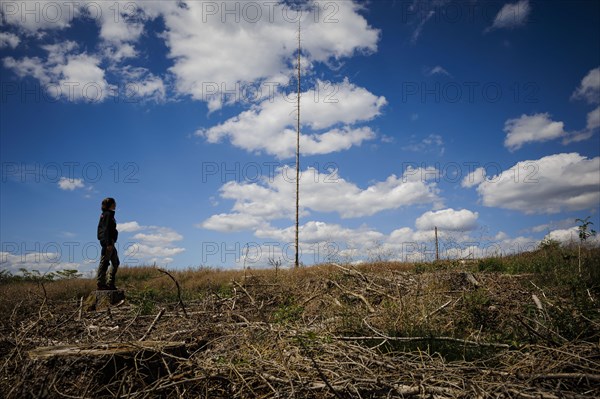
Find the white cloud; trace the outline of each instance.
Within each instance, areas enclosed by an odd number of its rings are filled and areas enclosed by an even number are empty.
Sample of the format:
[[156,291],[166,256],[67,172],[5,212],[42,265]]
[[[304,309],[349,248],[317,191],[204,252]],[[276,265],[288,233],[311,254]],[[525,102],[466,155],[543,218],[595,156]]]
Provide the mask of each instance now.
[[126,93],[125,94],[128,100],[138,99],[151,100],[158,102],[165,101],[167,89],[163,80],[159,77],[151,73],[147,68],[139,67],[124,66],[122,67],[113,67],[110,69],[121,75],[123,79]]
[[38,251],[34,252],[29,252],[20,254],[11,252],[0,252],[0,270],[7,270],[13,274],[20,273],[20,269],[25,269],[29,271],[38,270],[41,274],[45,274],[66,269],[76,270],[80,269],[81,265],[74,262],[66,256],[67,251],[54,252],[48,251]]
[[129,240],[120,239],[121,245],[125,248],[123,262],[131,264],[140,263],[148,264],[153,263],[167,264],[173,262],[173,257],[185,251],[185,248],[176,245],[177,242],[183,240],[183,236],[171,228],[151,225],[149,226],[141,225],[136,221],[118,223],[117,228],[120,233],[136,233]]
[[[421,170],[407,170],[403,176],[390,175],[385,181],[377,182],[364,189],[340,177],[336,171],[321,173],[313,168],[308,168],[302,173],[300,181],[301,199],[300,203],[302,215],[307,216],[311,211],[320,212],[336,212],[343,218],[351,218],[372,215],[380,211],[418,204],[440,204],[436,183],[420,178],[424,175],[432,179],[436,176],[433,169],[421,174]],[[220,190],[221,198],[235,201],[231,213],[214,215],[201,223],[199,227],[220,231],[234,231],[263,227],[267,221],[278,219],[291,219],[295,213],[295,184],[294,179],[295,173],[289,166],[277,170],[275,177],[271,179],[264,179],[258,183],[241,183],[233,181],[224,184]]]
[[144,226],[140,226],[137,221],[131,221],[133,222],[118,223],[117,228],[119,232],[133,232],[138,231],[144,228]]
[[[166,94],[165,79],[173,77],[175,94],[188,95],[197,100],[206,101],[212,112],[230,100],[235,102],[241,99],[236,96],[226,98],[223,93],[244,85],[268,83],[287,86],[294,71],[297,25],[294,12],[287,2],[236,2],[231,4],[224,2],[161,2],[157,1],[139,2],[128,1],[64,3],[41,0],[34,2],[17,1],[2,9],[2,18],[7,25],[31,38],[54,37],[46,33],[70,27],[74,19],[91,19],[99,26],[97,49],[95,53],[69,54],[59,62],[50,55],[45,59],[36,57],[4,58],[4,64],[20,76],[32,76],[40,80],[44,85],[76,82],[83,86],[95,82],[103,94],[81,92],[79,87],[70,95],[65,95],[72,87],[61,88],[62,96],[74,101],[92,98],[97,101],[104,101],[117,83],[124,83],[119,78],[127,67],[123,62],[141,56],[136,47],[149,21],[163,16],[165,31],[159,33],[168,49],[167,57],[173,62],[166,76],[150,76],[146,79],[133,81],[137,86],[137,95],[162,102]],[[303,66],[308,74],[316,63],[335,63],[359,53],[369,53],[377,50],[379,31],[371,27],[360,13],[363,6],[353,1],[332,1],[324,2],[309,0],[302,14],[302,27]],[[357,131],[347,134],[342,130],[332,133],[332,139],[348,140],[348,135],[364,135],[365,131]],[[8,32],[1,35],[0,43],[15,46],[18,37]],[[107,83],[103,72],[109,69],[114,72],[115,82]],[[32,13],[22,13],[26,9],[35,9]],[[256,19],[252,19],[257,11],[261,15]],[[233,8],[238,10],[227,13]]]
[[134,239],[147,244],[159,246],[164,246],[169,245],[174,242],[182,240],[184,237],[171,229],[162,227],[160,228],[155,228],[153,232],[149,233],[138,233],[133,236],[133,240]]
[[586,128],[589,130],[597,129],[600,125],[600,106],[588,113],[587,118]]
[[522,0],[514,3],[505,4],[497,14],[492,25],[485,30],[487,32],[496,29],[513,29],[525,25],[528,17],[531,11],[531,7],[528,0]]
[[20,42],[20,38],[16,35],[9,32],[0,32],[0,49],[7,47],[13,48],[13,49],[17,47]]
[[436,66],[431,68],[426,69],[426,73],[428,76],[437,75],[435,74],[440,75],[451,76],[451,75],[446,69],[439,65]]
[[475,229],[477,225],[478,213],[470,211],[466,209],[456,210],[450,208],[436,211],[429,211],[420,216],[415,223],[416,227],[420,230],[431,230],[436,227],[441,230],[460,231],[471,230]]
[[[355,229],[345,228],[338,224],[331,224],[319,221],[309,221],[299,227],[299,240],[304,244],[313,244],[323,242],[360,243],[362,247],[366,247],[370,244],[374,244],[378,241],[386,237],[381,233],[366,227]],[[278,241],[288,243],[294,242],[295,236],[295,227],[291,226],[283,229],[278,229],[268,226],[268,227],[257,230],[255,235],[260,238],[266,238],[278,240]]]
[[48,54],[48,58],[44,61],[37,57],[25,57],[19,60],[9,57],[3,59],[5,67],[14,71],[19,77],[31,76],[39,80],[46,88],[50,96],[65,98],[69,101],[89,101],[93,102],[102,101],[110,95],[113,88],[107,81],[105,77],[105,71],[100,67],[101,59],[86,53],[72,54],[78,46],[75,42],[69,41],[60,44],[41,46]]
[[[224,14],[225,3],[214,3],[215,10],[208,11],[206,2],[186,2],[186,7],[174,7],[159,12],[164,13],[166,30],[164,37],[169,50],[169,56],[175,63],[169,70],[176,76],[176,90],[181,94],[189,95],[198,100],[207,101],[207,84],[216,84],[218,94],[208,103],[211,110],[219,109],[223,105],[222,90],[233,90],[237,84],[252,84],[265,81],[286,84],[293,73],[293,61],[296,49],[297,25],[295,14],[286,3],[252,2],[254,9],[245,13],[246,3],[238,1],[229,8],[239,7],[236,15]],[[307,2],[302,18],[302,47],[308,62],[325,62],[351,56],[358,51],[376,52],[379,31],[370,27],[365,19],[358,12],[362,6],[352,1],[321,2],[312,0]],[[326,21],[327,16],[331,16],[331,7],[335,8],[335,21]]]
[[442,136],[435,134],[431,134],[419,141],[415,140],[414,136],[409,140],[409,144],[402,147],[402,149],[407,151],[424,153],[429,152],[436,152],[443,156],[445,151],[444,142]]
[[[563,229],[557,229],[549,232],[543,239],[552,239],[564,244],[579,243],[579,231],[577,225],[572,227]],[[596,245],[600,244],[600,236],[596,235],[597,236],[592,236],[587,239],[585,243],[592,245]]]
[[586,128],[580,131],[571,132],[568,136],[563,138],[562,143],[566,145],[573,142],[578,142],[586,140],[593,136],[595,132],[600,126],[600,107],[598,107],[587,114],[586,123]]
[[125,224],[125,231],[133,232],[141,229],[145,231],[138,233],[133,236],[133,242],[128,244],[126,249],[125,254],[130,263],[133,261],[151,263],[155,262],[165,264],[173,261],[173,257],[185,251],[185,248],[175,246],[175,242],[183,240],[183,236],[178,233],[171,228],[155,226],[141,226],[136,222],[129,222]]
[[579,241],[578,232],[577,227],[570,227],[572,228],[554,230],[549,233],[545,236],[545,239],[550,239],[558,241],[562,243],[574,243]]
[[461,186],[465,188],[470,188],[478,185],[483,182],[486,178],[486,171],[484,167],[479,167],[472,172],[465,176],[461,182]]
[[586,101],[591,104],[596,104],[600,102],[600,67],[590,70],[586,76],[582,80],[579,87],[576,89],[572,95],[572,99],[582,99]]
[[[379,115],[386,102],[385,97],[377,97],[365,89],[354,85],[346,81],[335,84],[318,80],[316,88],[305,92],[301,96],[301,103],[303,130],[300,145],[302,154],[308,155],[329,153],[347,149],[375,137],[375,133],[368,127],[354,127],[356,123],[370,120]],[[281,95],[265,100],[258,105],[216,126],[198,131],[196,135],[204,137],[211,143],[216,143],[225,138],[229,139],[234,146],[250,151],[263,151],[281,158],[291,157],[295,152],[296,134],[295,130],[296,118],[294,114],[295,102]],[[308,127],[312,132],[305,132]],[[341,124],[341,127],[333,127]]]
[[29,35],[33,35],[37,33],[41,30],[59,30],[69,27],[73,19],[81,15],[81,5],[76,2],[66,2],[47,0],[36,0],[35,2],[29,1],[3,1],[0,10],[0,19],[8,25],[14,26],[22,30]]
[[561,229],[573,226],[574,221],[573,217],[560,220],[556,221],[550,221],[550,222],[534,226],[526,230],[534,233],[538,233],[546,231],[549,231],[553,229]]
[[225,232],[234,232],[254,229],[263,224],[264,219],[261,217],[240,213],[232,213],[230,214],[224,213],[213,215],[203,222],[197,225],[197,227],[201,227],[210,230]]
[[84,188],[85,186],[83,179],[77,178],[71,178],[61,177],[58,183],[58,185],[60,189],[68,191],[72,191],[79,188]]
[[411,43],[415,45],[419,38],[426,23],[435,15],[435,11],[431,10],[425,14],[420,21],[416,27],[413,31],[411,38]]
[[596,208],[600,200],[600,157],[589,159],[576,153],[562,153],[544,157],[540,159],[519,162],[514,166],[498,175],[488,179],[480,184],[477,189],[485,206],[517,210],[527,213],[557,213],[564,210],[578,210]]
[[552,121],[549,113],[542,113],[531,115],[522,115],[520,118],[506,120],[504,130],[507,134],[504,143],[505,147],[511,151],[515,151],[527,143],[538,142],[542,142],[562,137],[566,137],[568,133],[564,129],[564,123]]

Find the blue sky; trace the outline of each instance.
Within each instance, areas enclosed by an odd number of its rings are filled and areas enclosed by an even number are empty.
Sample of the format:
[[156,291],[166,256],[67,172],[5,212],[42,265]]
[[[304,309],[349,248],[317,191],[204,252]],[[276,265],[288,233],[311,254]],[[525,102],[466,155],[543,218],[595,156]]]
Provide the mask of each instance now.
[[355,261],[378,257],[415,260],[430,259],[434,225],[439,228],[444,257],[466,257],[531,249],[547,235],[564,242],[576,237],[575,219],[589,216],[597,227],[600,196],[600,40],[600,4],[596,2],[470,1],[303,1],[301,16],[286,2],[104,2],[2,1],[0,33],[0,153],[2,168],[0,195],[1,267],[9,270],[75,268],[86,271],[96,268],[98,246],[94,236],[102,198],[111,196],[117,199],[121,260],[128,265],[154,263],[171,267],[199,266],[241,267],[247,252],[247,265],[258,267],[280,258],[285,266],[293,260],[294,181],[295,111],[297,18],[301,19],[302,34],[301,244],[303,264],[330,260]]

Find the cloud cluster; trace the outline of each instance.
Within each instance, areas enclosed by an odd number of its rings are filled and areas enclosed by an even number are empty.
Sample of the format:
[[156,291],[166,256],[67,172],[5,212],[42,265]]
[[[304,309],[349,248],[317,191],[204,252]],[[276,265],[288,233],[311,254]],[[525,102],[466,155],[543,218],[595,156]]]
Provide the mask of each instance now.
[[[379,115],[386,102],[385,98],[376,96],[365,89],[351,84],[347,79],[340,83],[317,81],[316,87],[301,94],[302,130],[300,145],[302,155],[324,154],[344,150],[374,138],[375,134],[369,127],[357,125],[358,123],[368,121]],[[248,110],[214,127],[197,131],[196,135],[203,137],[210,143],[216,143],[226,138],[235,146],[253,152],[262,151],[280,158],[287,158],[295,155],[296,132],[294,127],[296,123],[295,100],[280,95],[265,100]]]
[[522,115],[520,118],[506,120],[504,130],[507,134],[504,144],[510,151],[514,151],[522,147],[524,144],[534,142],[542,142],[564,137],[568,134],[564,131],[564,123],[553,121],[548,113],[541,113],[532,115]]
[[185,251],[185,248],[179,247],[174,243],[182,240],[183,236],[178,233],[171,228],[155,226],[145,226],[141,225],[136,221],[118,223],[117,228],[120,233],[136,233],[128,240],[121,239],[120,241],[127,243],[125,254],[126,258],[132,261],[134,260],[139,263],[155,263],[167,264],[173,262],[173,257]]
[[66,191],[73,191],[76,189],[80,188],[84,188],[85,186],[83,179],[79,178],[71,178],[61,177],[58,183],[59,188]]
[[[300,181],[302,215],[306,216],[313,212],[336,213],[343,218],[352,218],[371,215],[383,211],[418,204],[440,204],[436,182],[423,180],[419,176],[424,175],[413,170],[405,172],[403,176],[390,175],[386,180],[375,183],[363,189],[339,176],[337,171],[322,173],[312,168],[307,168],[302,174]],[[243,183],[232,181],[223,185],[220,190],[221,198],[235,201],[231,212],[213,215],[198,226],[219,231],[236,231],[263,227],[270,221],[280,219],[291,219],[295,214],[293,201],[288,200],[295,197],[295,173],[289,166],[277,169],[274,178],[255,183]],[[434,177],[430,170],[426,175]]]
[[481,197],[484,205],[494,207],[517,210],[528,214],[539,213],[557,213],[563,211],[590,209],[597,207],[600,200],[600,157],[589,159],[577,153],[562,153],[548,156],[535,160],[529,160],[520,162],[496,176],[490,177],[477,186],[477,191]]
[[29,252],[20,254],[8,252],[0,252],[0,270],[7,270],[13,274],[19,273],[21,269],[36,270],[43,274],[54,272],[67,269],[78,270],[81,268],[81,264],[74,262],[64,262],[65,253],[46,251],[40,251],[38,252]]
[[437,227],[441,230],[458,231],[472,230],[476,228],[477,225],[478,213],[463,209],[458,211],[451,208],[440,210],[426,212],[416,220],[415,225],[420,230],[431,230]]
[[587,75],[583,78],[580,84],[573,93],[572,96],[573,99],[579,99],[584,100],[591,104],[596,104],[600,103],[600,66],[589,71]]
[[[84,85],[93,81],[103,89],[123,83],[120,79],[121,73],[133,65],[128,63],[143,56],[137,48],[149,22],[159,18],[164,22],[164,31],[158,34],[168,48],[167,56],[172,62],[168,74],[174,78],[174,93],[207,102],[211,111],[221,108],[226,101],[224,93],[235,89],[240,84],[273,83],[286,86],[293,75],[298,18],[303,25],[303,61],[309,69],[313,63],[335,62],[360,52],[375,52],[380,32],[370,26],[360,12],[362,7],[354,1],[307,1],[300,15],[286,2],[201,2],[197,1],[165,2],[160,1],[66,2],[45,1],[14,2],[8,7],[2,7],[2,18],[7,25],[33,41],[47,37],[46,32],[67,30],[76,19],[92,19],[99,27],[97,48],[58,60],[49,55],[44,59],[25,57],[18,59],[8,57],[4,59],[5,66],[22,76],[22,69],[44,84],[61,82],[61,76]],[[150,96],[156,96],[167,76],[157,76],[147,69],[148,79],[138,83],[141,95],[149,91]],[[0,38],[0,47],[17,47],[20,38],[11,32],[3,32]],[[104,80],[108,70],[114,72],[110,84]],[[84,97],[80,94],[67,99],[76,102]],[[107,95],[98,96],[97,101],[104,101]],[[216,91],[207,92],[207,87],[217,87]],[[30,16],[23,10],[33,10]],[[61,40],[51,46],[60,46]]]
[[359,14],[360,6],[352,1],[319,2],[310,0],[306,4],[300,17],[285,2],[252,2],[252,10],[243,2],[237,2],[228,7],[233,11],[227,14],[226,3],[216,3],[216,8],[209,9],[205,2],[187,1],[185,7],[173,7],[166,12],[162,10],[166,28],[163,36],[169,49],[169,57],[175,62],[170,69],[176,78],[176,90],[198,100],[207,101],[206,83],[216,83],[219,89],[208,105],[213,111],[223,105],[222,89],[231,90],[238,84],[256,83],[264,81],[286,85],[293,72],[297,39],[298,17],[303,28],[302,47],[307,62],[325,62],[351,56],[358,51],[376,52],[379,31],[370,27],[365,19]]
[[[508,119],[505,123],[504,130],[507,134],[503,145],[512,152],[519,149],[525,144],[537,142],[544,142],[561,138],[564,145],[589,139],[600,126],[600,106],[599,106],[587,114],[585,128],[577,131],[566,131],[563,122],[553,121],[551,117],[548,113],[541,113],[530,115],[523,114],[518,118]],[[600,102],[600,68],[594,68],[583,79],[580,85],[571,96],[572,99],[582,99],[591,104],[596,104]]]

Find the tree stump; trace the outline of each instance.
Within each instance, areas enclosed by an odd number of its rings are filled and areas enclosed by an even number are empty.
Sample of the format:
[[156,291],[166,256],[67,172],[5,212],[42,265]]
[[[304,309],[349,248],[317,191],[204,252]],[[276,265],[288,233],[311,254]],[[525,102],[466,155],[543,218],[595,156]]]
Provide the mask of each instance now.
[[106,309],[112,305],[116,305],[120,303],[125,300],[125,294],[124,290],[98,290],[92,292],[87,298],[83,306],[85,311],[90,311]]

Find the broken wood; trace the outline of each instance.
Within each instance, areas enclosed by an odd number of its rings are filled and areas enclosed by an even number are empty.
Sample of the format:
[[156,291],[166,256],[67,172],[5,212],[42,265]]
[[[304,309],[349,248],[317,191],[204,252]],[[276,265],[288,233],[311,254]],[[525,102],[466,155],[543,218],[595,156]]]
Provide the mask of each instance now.
[[160,352],[170,351],[184,347],[185,342],[157,341],[136,341],[132,342],[115,342],[107,343],[85,344],[62,345],[42,347],[37,348],[28,352],[30,358],[36,360],[45,359],[54,357],[77,356],[95,356],[118,355],[133,353],[145,350]]

